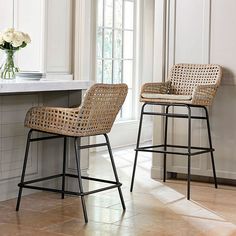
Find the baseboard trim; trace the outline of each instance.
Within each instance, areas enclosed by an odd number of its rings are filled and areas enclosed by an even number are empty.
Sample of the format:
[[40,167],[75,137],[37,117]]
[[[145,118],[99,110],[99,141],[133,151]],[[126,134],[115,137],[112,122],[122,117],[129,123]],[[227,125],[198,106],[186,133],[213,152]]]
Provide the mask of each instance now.
[[[191,181],[203,182],[204,183],[210,183],[214,184],[214,179],[213,177],[205,176],[195,175],[191,175]],[[171,172],[168,172],[168,179],[185,180],[187,179],[187,174]],[[234,179],[219,178],[218,176],[217,180],[218,184],[220,184],[232,186],[236,186],[236,180]]]

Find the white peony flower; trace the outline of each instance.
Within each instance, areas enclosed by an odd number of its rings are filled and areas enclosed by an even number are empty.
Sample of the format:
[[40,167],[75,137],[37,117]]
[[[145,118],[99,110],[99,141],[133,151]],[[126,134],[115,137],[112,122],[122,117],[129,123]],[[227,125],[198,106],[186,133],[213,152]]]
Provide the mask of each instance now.
[[25,34],[19,31],[15,31],[14,34],[14,39],[18,40],[23,42],[25,37],[24,35]]
[[16,31],[13,33],[12,46],[15,47],[19,47],[23,44],[24,40],[24,34],[22,32]]
[[9,43],[11,43],[14,37],[14,33],[12,32],[4,32],[3,35],[3,40]]
[[5,30],[4,33],[12,33],[16,30],[13,28],[9,28]]
[[12,45],[12,47],[16,48],[25,47],[29,42],[30,44],[31,40],[30,36],[26,33],[20,32],[22,31],[17,31],[13,28],[9,28],[2,33],[0,31],[0,45],[2,45],[3,46],[5,42],[6,42]]
[[24,41],[26,44],[31,43],[31,39],[29,35],[26,33],[24,33]]
[[23,42],[21,41],[15,40],[12,42],[12,46],[16,48],[21,46]]

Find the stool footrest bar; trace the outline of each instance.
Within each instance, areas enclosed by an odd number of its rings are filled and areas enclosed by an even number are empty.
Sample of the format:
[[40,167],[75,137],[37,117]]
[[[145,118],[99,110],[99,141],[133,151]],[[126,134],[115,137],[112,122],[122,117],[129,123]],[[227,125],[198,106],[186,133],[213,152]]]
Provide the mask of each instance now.
[[31,138],[30,141],[31,142],[41,141],[46,140],[55,139],[62,138],[65,136],[54,135],[56,136],[48,136],[37,138]]
[[[117,182],[108,180],[101,179],[85,176],[81,176],[82,180],[83,179],[94,181],[106,183],[111,184],[117,184]],[[66,176],[74,178],[78,178],[78,176],[74,174],[66,174]]]
[[[169,117],[174,118],[189,118],[188,115],[183,114],[169,113],[153,112],[143,112],[143,115],[156,115]],[[198,116],[191,116],[191,119],[201,119],[199,120],[203,119],[201,120],[207,119],[206,117]]]
[[107,146],[107,143],[99,143],[101,144],[97,144],[85,145],[78,147],[79,150],[91,148],[105,146]]
[[31,189],[46,191],[58,193],[62,193],[70,195],[84,196],[95,193],[104,191],[115,188],[122,186],[121,182],[114,185],[98,189],[82,193],[70,191],[65,191],[57,189],[42,187],[30,185],[26,185],[25,183],[21,184],[22,183],[18,184],[19,187]]
[[[52,179],[56,178],[63,177],[63,174],[56,174],[58,175],[54,175],[41,178],[28,181],[25,181],[23,184],[26,185],[34,183],[43,181]],[[122,184],[120,183],[116,183],[118,182],[108,180],[95,178],[86,176],[81,176],[82,180],[83,179],[94,181],[105,183],[112,184]],[[65,176],[74,178],[78,178],[78,175],[72,174],[65,174]],[[22,183],[21,183],[18,184],[19,188],[21,185],[22,187]]]
[[[178,145],[167,145],[161,144],[159,145],[147,146],[136,148],[135,151],[149,152],[160,153],[168,154],[185,155],[190,155],[192,156],[201,154],[210,152],[214,151],[216,151],[212,148],[201,147],[191,146],[191,151],[190,153],[186,152],[182,152],[166,150],[158,150],[159,147],[160,148],[173,148],[188,149],[188,146]],[[195,152],[191,152],[194,150],[196,150]],[[154,150],[155,147],[157,150]]]

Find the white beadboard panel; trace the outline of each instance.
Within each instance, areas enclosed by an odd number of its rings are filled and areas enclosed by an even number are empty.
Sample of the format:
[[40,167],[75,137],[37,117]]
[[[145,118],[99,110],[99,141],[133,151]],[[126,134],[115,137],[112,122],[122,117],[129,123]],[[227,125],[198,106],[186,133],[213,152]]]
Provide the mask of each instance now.
[[[12,164],[13,167],[13,164],[17,164],[18,168],[22,165],[24,157],[24,149],[20,147],[16,148],[12,148],[11,150],[1,151],[2,155],[1,162],[2,167],[5,164]],[[7,170],[3,168],[5,172]],[[23,148],[23,145],[22,146]]]
[[23,49],[18,52],[18,65],[21,71],[43,71],[43,66],[44,38],[43,40],[44,34],[44,0],[18,0],[14,2],[14,8],[15,12],[14,17],[14,24],[15,28],[21,31],[26,32],[30,35],[32,41],[27,47]]
[[[21,174],[24,157],[24,149],[20,148],[21,149],[14,149],[7,151],[2,151],[1,154],[0,182],[6,179],[17,178],[15,177],[20,177]],[[36,174],[38,173],[38,161],[37,150],[36,146],[30,150],[29,154],[29,158],[27,164],[27,169],[26,173],[27,175]]]
[[19,136],[23,134],[26,135],[27,133],[27,129],[24,128],[23,123],[16,123],[14,124],[7,124],[1,125],[1,132],[0,137],[6,137]]
[[235,79],[236,71],[236,62],[235,58],[236,52],[236,36],[235,25],[236,21],[235,18],[236,0],[229,0],[225,1],[219,0],[212,1],[211,12],[211,50],[210,57],[212,63],[216,63],[222,65],[224,68],[224,77],[222,83],[225,84],[236,84],[236,77]]
[[19,111],[27,109],[31,108],[30,107],[38,105],[38,95],[36,94],[30,94],[32,95],[27,95],[21,96],[23,95],[6,96],[2,96],[1,99],[1,110],[5,112],[10,111]]
[[[24,120],[27,110],[34,105],[38,105],[38,101],[39,99],[37,94],[33,95],[25,95],[5,96],[1,96],[0,103],[0,168],[0,183],[8,179],[19,177],[21,173],[25,149],[26,139],[28,130],[24,126]],[[33,144],[30,149],[28,166],[27,170],[27,174],[38,174],[38,151],[37,145]]]
[[3,96],[1,99],[1,125],[12,124],[14,125],[19,123],[23,124],[27,111],[33,106],[34,106],[38,104],[38,95],[23,95],[25,96],[19,95],[15,95],[17,96]]
[[12,150],[12,147],[17,148],[15,149],[22,147],[23,145],[24,147],[26,143],[25,136],[20,135],[22,136],[7,137],[1,138],[1,143],[0,150],[6,151],[11,150]]
[[[0,13],[0,32],[4,31],[5,29],[13,27],[13,0],[7,0],[9,1],[1,0],[0,1],[1,10]],[[3,58],[3,53],[1,49],[0,52],[0,65]],[[2,8],[4,5],[4,10],[2,10]]]
[[180,1],[171,1],[170,7],[176,9],[172,10],[173,15],[170,15],[171,20],[169,21],[173,23],[173,17],[175,18],[174,23],[171,27],[176,27],[171,31],[174,32],[174,38],[170,38],[172,45],[174,42],[175,46],[173,48],[175,52],[169,52],[174,55],[174,63],[202,63],[203,55],[202,56],[203,51],[204,37],[205,32],[203,30],[205,11],[204,13],[205,7],[205,3],[204,5],[205,0],[200,0],[196,1],[192,0],[182,0]]
[[9,124],[21,123],[22,124],[24,123],[25,115],[27,111],[28,110],[22,110],[21,112],[17,111],[12,111],[2,112],[2,125]]
[[46,58],[47,64],[47,72],[58,72],[71,73],[71,61],[72,29],[71,31],[72,25],[72,0],[47,0],[47,35],[46,40],[47,60]]

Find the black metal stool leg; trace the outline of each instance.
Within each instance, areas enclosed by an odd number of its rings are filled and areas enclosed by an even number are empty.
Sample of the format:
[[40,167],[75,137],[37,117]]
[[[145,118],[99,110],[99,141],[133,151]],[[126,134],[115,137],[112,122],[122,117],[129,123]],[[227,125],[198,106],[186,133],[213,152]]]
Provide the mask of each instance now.
[[146,103],[144,103],[142,107],[141,112],[139,127],[137,140],[136,147],[135,156],[133,168],[132,177],[130,189],[130,192],[134,191],[133,190],[134,181],[136,169],[138,154],[138,150],[140,141],[141,133],[142,126],[143,116],[144,109],[146,105]]
[[82,194],[81,197],[81,201],[83,209],[84,219],[86,224],[88,222],[88,218],[87,213],[85,201],[83,193],[83,188],[81,175],[80,162],[80,151],[78,146],[82,145],[81,144],[81,138],[75,138],[74,140],[74,144],[76,157],[76,161],[78,177],[79,189],[80,193]]
[[62,180],[62,191],[63,191],[61,195],[61,198],[64,199],[65,183],[66,166],[66,162],[67,146],[67,139],[68,138],[64,137],[64,141],[63,154],[63,171],[62,175],[63,173]]
[[[108,136],[107,134],[104,134],[106,141],[108,149],[111,162],[113,171],[114,173],[115,179],[118,185],[120,183],[119,180],[115,164],[111,148]],[[120,198],[122,205],[124,211],[126,208],[125,203],[123,197],[122,190],[121,192],[121,188],[119,185],[118,189],[120,197]]]
[[[164,138],[164,151],[168,150],[167,149],[166,144],[167,146],[167,139],[168,123],[168,116],[166,116],[165,119],[165,123]],[[165,153],[164,152],[163,167],[163,182],[167,181],[166,180],[166,158],[167,154]],[[171,106],[166,106],[166,114],[168,114],[169,108]]]
[[23,166],[21,178],[18,195],[17,203],[16,207],[16,211],[20,211],[19,210],[21,199],[22,194],[23,186],[22,186],[24,182],[25,175],[27,163],[29,150],[30,144],[30,140],[33,130],[30,130],[28,133],[26,146],[25,153],[24,161]]
[[[206,113],[207,127],[209,141],[209,145],[211,149],[213,149],[212,144],[211,134],[210,125],[208,112],[206,107],[204,107],[205,113]],[[216,173],[214,159],[213,151],[209,152],[211,153],[211,159],[213,171],[214,180],[215,188],[217,188],[218,187]]]
[[187,199],[190,200],[190,190],[191,174],[191,107],[187,106],[188,110],[188,166],[187,183]]

